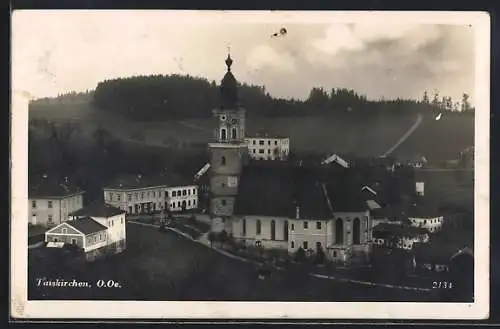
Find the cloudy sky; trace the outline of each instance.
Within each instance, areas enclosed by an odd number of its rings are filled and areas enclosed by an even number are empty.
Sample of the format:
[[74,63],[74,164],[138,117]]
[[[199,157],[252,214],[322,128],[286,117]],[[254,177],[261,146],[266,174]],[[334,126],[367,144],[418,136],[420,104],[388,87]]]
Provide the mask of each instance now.
[[[273,96],[288,98],[306,98],[312,86],[321,86],[327,89],[342,87],[351,88],[371,98],[420,97],[425,89],[458,99],[464,91],[474,96],[474,29],[465,24],[430,24],[437,21],[415,21],[411,19],[361,19],[343,18],[338,15],[322,16],[291,14],[233,14],[217,12],[192,15],[187,14],[151,11],[105,12],[90,11],[68,12],[49,12],[24,11],[13,13],[13,87],[37,97],[48,97],[74,90],[81,91],[94,88],[100,80],[135,75],[180,73],[205,77],[210,80],[221,81],[225,68],[224,60],[229,46],[234,60],[233,71],[238,80],[252,84],[264,85]],[[270,37],[282,27],[287,29],[286,36]]]

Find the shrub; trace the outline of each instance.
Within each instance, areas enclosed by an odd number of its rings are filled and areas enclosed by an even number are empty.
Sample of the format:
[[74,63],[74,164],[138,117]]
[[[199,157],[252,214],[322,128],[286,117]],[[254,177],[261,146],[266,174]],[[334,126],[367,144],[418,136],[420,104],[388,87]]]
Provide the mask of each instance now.
[[294,256],[295,256],[295,261],[300,262],[305,262],[307,258],[307,256],[305,251],[301,246],[296,252]]

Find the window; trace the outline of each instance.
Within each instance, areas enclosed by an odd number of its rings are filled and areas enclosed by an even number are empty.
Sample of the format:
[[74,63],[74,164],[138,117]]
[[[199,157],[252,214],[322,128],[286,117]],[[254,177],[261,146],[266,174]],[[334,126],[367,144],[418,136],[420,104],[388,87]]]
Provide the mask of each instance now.
[[177,196],[181,196],[181,190],[178,190],[177,192]]
[[131,201],[132,200],[132,196],[133,195],[129,194],[127,196],[128,201]]
[[333,251],[333,257],[336,258],[337,256],[337,251]]
[[196,193],[196,189],[194,187],[193,189],[193,195],[197,194]]
[[48,223],[52,224],[53,222],[53,216],[52,215],[48,215]]
[[180,207],[181,207],[181,203],[182,202],[178,201],[177,206]]
[[278,145],[278,141],[274,141],[276,142],[273,144]]
[[227,138],[227,133],[225,128],[222,128],[221,131],[221,140],[226,140]]
[[427,220],[424,220],[424,225],[427,224]]
[[305,241],[303,243],[303,249],[307,250],[308,248],[308,243],[309,242]]
[[316,242],[316,250],[320,250],[322,247],[322,246],[321,242]]
[[271,154],[271,150],[268,149],[268,154]]
[[321,224],[322,224],[319,220],[316,224],[316,229],[320,230],[321,228]]
[[237,132],[236,128],[232,128],[231,133],[232,131],[232,135],[231,137],[232,139],[236,139],[237,137]]
[[141,192],[141,199],[144,199],[144,192]]
[[271,141],[269,139],[268,144],[269,145],[271,145]]
[[294,224],[291,224],[291,231],[294,231]]
[[284,236],[284,240],[287,241],[288,241],[288,221],[285,220],[284,225],[283,232]]
[[359,218],[355,218],[353,224],[353,244],[360,244],[361,236],[360,222]]
[[261,222],[262,221],[258,220],[256,222],[256,235],[260,235],[261,233]]
[[223,156],[221,158],[221,165],[225,165],[226,163],[226,158],[227,157]]
[[109,200],[109,201],[113,201],[113,197],[112,193],[110,193],[108,194]]
[[259,145],[264,145],[264,141],[262,140],[260,140],[259,143]]
[[188,200],[188,206],[191,206],[191,200]]
[[74,238],[71,239],[71,244],[74,245],[76,245],[77,244],[77,240]]
[[273,220],[271,220],[271,240],[276,240],[276,238],[275,221]]
[[184,192],[182,193],[184,197],[185,196],[187,195],[187,191],[185,189],[181,192]]
[[176,197],[176,191],[172,191],[172,197]]
[[102,234],[99,234],[99,239],[101,242],[102,238]]
[[291,241],[291,248],[293,249],[295,246],[294,241]]
[[335,243],[338,244],[343,244],[343,233],[344,228],[343,227],[343,222],[341,218],[338,218],[335,223]]
[[48,208],[52,208],[53,206],[52,201],[48,201]]
[[36,208],[36,202],[34,199],[32,202],[32,208]]
[[61,233],[63,234],[67,234],[67,228],[62,228]]
[[259,154],[264,154],[264,149],[259,149]]
[[222,206],[226,206],[226,201],[227,200],[223,199],[221,201]]
[[242,236],[245,236],[246,234],[246,220],[247,219],[243,218],[242,223]]
[[124,222],[124,219],[122,217],[121,219],[121,224],[125,223]]
[[254,139],[253,141],[253,145],[256,145],[256,141]]
[[196,200],[193,200],[193,206],[197,205],[196,204]]
[[303,222],[303,227],[304,229],[308,229],[308,222],[306,221]]
[[190,194],[191,196],[191,190],[189,189],[187,191],[189,196]]
[[254,148],[252,151],[255,155],[256,151]]
[[117,194],[117,201],[120,201],[121,196],[119,195],[121,194]]

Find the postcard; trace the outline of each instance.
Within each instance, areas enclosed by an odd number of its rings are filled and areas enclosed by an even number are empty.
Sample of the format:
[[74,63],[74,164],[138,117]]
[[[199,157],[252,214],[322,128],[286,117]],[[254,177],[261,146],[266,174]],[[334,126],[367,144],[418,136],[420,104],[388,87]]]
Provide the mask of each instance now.
[[11,246],[11,317],[18,319],[404,319],[486,319],[489,313],[489,130],[490,18],[483,12],[396,12],[182,11],[14,10],[12,24]]

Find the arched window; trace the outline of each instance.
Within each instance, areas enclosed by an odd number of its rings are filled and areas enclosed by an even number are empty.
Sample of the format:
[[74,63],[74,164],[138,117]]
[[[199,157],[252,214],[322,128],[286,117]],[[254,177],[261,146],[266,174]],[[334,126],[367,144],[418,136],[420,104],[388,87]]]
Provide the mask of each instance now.
[[242,223],[242,235],[245,236],[246,236],[246,220],[247,219],[243,218]]
[[360,237],[361,231],[360,226],[360,222],[359,218],[355,218],[353,224],[353,244],[360,244],[361,236]]
[[288,241],[288,221],[285,221],[284,224],[284,240],[287,241]]
[[272,220],[271,223],[271,240],[275,240],[276,239],[276,235],[275,220]]
[[221,140],[226,140],[227,138],[227,133],[225,128],[222,128],[221,131],[221,137],[220,135]]
[[343,244],[344,242],[343,236],[344,236],[343,220],[341,218],[337,218],[336,222],[335,223],[335,243],[338,244]]
[[256,235],[260,235],[261,233],[261,222],[262,221],[258,220],[256,222]]
[[237,130],[236,128],[232,128],[231,133],[231,137],[232,139],[236,139],[237,137]]
[[221,165],[225,165],[226,163],[226,158],[227,157],[223,156],[221,158]]

